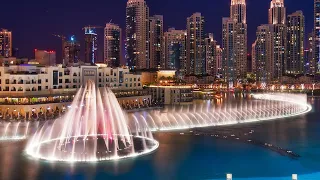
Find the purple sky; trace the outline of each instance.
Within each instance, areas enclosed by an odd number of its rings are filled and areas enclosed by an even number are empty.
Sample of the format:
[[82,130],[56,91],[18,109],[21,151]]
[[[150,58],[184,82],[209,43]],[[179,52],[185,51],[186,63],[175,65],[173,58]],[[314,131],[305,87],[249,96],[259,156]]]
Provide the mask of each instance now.
[[[19,56],[33,58],[33,51],[35,48],[39,49],[56,50],[58,54],[58,58],[61,57],[61,41],[50,34],[76,35],[77,39],[83,43],[83,34],[82,27],[88,25],[96,25],[103,26],[112,19],[112,22],[120,25],[123,29],[124,34],[125,22],[125,9],[127,0],[92,0],[88,1],[80,0],[53,0],[49,1],[39,0],[30,0],[26,2],[25,0],[7,0],[1,3],[2,18],[0,18],[0,28],[5,28],[13,31],[13,46],[19,49]],[[206,24],[205,25],[206,32],[210,33],[214,33],[215,38],[221,43],[221,29],[222,17],[229,17],[229,12],[230,0],[146,0],[150,10],[150,15],[157,14],[164,15],[165,31],[169,27],[174,27],[177,29],[185,29],[186,23],[186,18],[194,12],[201,12],[205,17]],[[268,10],[271,0],[247,0],[248,45],[251,50],[251,45],[255,38],[255,32],[258,25],[267,23],[268,17]],[[285,0],[285,4],[287,8],[287,15],[295,11],[300,10],[304,12],[306,19],[306,32],[310,33],[313,27],[313,0]],[[102,43],[101,43],[103,31],[100,29],[100,38],[99,49],[100,47],[99,57],[102,58]]]

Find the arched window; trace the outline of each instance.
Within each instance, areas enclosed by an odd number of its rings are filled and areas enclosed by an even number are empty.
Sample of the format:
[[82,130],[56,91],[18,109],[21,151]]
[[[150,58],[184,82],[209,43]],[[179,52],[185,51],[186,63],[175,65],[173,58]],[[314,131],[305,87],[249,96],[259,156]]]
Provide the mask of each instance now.
[[24,88],[20,87],[19,86],[18,91],[23,91],[23,89]]

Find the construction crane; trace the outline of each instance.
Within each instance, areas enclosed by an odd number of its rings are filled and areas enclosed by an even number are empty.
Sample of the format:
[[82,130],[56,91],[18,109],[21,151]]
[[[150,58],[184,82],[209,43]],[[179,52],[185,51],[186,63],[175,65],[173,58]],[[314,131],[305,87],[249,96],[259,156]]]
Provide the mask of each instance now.
[[67,38],[63,35],[52,34],[52,35],[61,39],[62,45],[62,53],[61,51],[62,55],[63,64],[65,63],[64,60],[65,62],[65,57],[63,56],[65,56],[64,52],[64,48],[66,39]]

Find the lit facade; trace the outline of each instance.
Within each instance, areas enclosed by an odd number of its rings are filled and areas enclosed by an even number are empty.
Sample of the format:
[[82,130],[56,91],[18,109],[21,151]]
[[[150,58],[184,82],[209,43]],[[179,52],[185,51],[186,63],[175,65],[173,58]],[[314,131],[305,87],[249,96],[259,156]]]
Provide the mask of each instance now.
[[92,66],[80,66],[66,67],[62,65],[46,67],[37,65],[27,64],[18,65],[0,66],[0,119],[23,120],[54,119],[62,115],[70,106],[74,96],[79,88],[83,86],[88,80],[94,81],[99,88],[108,87],[113,91],[118,99],[120,105],[125,109],[145,108],[151,106],[151,96],[148,91],[142,89],[141,79],[141,75],[130,74],[128,69],[107,67],[105,64],[99,64]]
[[205,39],[205,60],[206,74],[213,76],[215,76],[217,74],[216,59],[216,46],[217,42],[214,40],[213,36],[214,35],[210,33]]
[[238,23],[241,23],[246,24],[246,4],[245,0],[231,0],[230,17],[231,18]]
[[288,31],[287,34],[287,53],[285,74],[303,74],[304,72],[304,52],[305,24],[305,19],[302,11],[297,11],[292,14],[288,15],[287,24]]
[[285,24],[286,22],[286,8],[284,6],[284,0],[272,0],[270,4],[269,15],[269,24]]
[[186,75],[186,67],[187,69],[186,60],[186,42],[187,34],[186,30],[177,30],[173,28],[171,28],[168,30],[169,31],[164,33],[164,49],[163,53],[164,53],[163,63],[163,67],[166,69],[177,70],[178,74],[182,76]]
[[149,54],[149,9],[145,1],[143,0],[128,0],[126,10],[126,56],[127,64],[130,69],[144,69],[149,68],[150,61]]
[[314,42],[313,50],[313,54],[315,69],[315,73],[320,73],[320,0],[314,0],[314,34],[313,38]]
[[271,79],[276,82],[280,81],[281,76],[283,75],[287,66],[287,60],[286,62],[287,54],[286,56],[287,50],[287,36],[286,15],[286,8],[285,8],[283,0],[272,0],[271,3],[269,11],[269,22],[273,27],[273,35],[274,33],[273,40],[273,60],[272,64],[273,68],[271,74]]
[[150,49],[149,47],[150,53],[149,52],[150,57],[150,68],[153,69],[158,69],[163,68],[162,64],[163,58],[163,33],[164,35],[163,28],[163,16],[161,15],[155,15],[151,17],[149,17],[149,31],[150,43],[149,41]]
[[205,73],[206,72],[205,61],[205,49],[204,47],[205,43],[204,22],[205,24],[204,17],[200,14],[202,13],[194,13],[193,15],[188,18],[187,19],[187,74],[191,74],[200,75]]
[[223,62],[222,64],[223,55],[223,51],[220,45],[216,45],[216,51],[215,49],[216,54],[215,59],[216,57],[215,63],[216,61],[216,73],[220,75],[221,73],[222,75],[222,66]]
[[117,25],[112,23],[108,23],[104,29],[104,62],[110,67],[119,67],[120,65],[121,59],[122,53],[121,55],[122,39],[122,32],[121,28]]
[[191,104],[193,100],[192,87],[190,86],[151,86],[148,88],[152,99],[162,103],[166,105],[185,104]]
[[5,57],[11,57],[12,55],[12,32],[5,29],[2,29],[0,32],[0,56]]
[[307,74],[311,74],[314,75],[316,71],[316,63],[315,61],[314,50],[312,49],[316,48],[314,46],[314,31],[312,31],[312,32],[308,34],[307,44],[308,52],[308,59],[305,59],[305,61],[307,61],[306,67],[308,68],[308,71],[306,71]]
[[75,36],[71,36],[69,40],[64,42],[64,56],[65,64],[68,65],[73,65],[75,63],[79,63],[80,61],[80,42],[76,41]]
[[244,0],[232,0],[231,3],[231,17],[227,18],[223,18],[222,22],[223,26],[222,31],[223,41],[222,45],[223,51],[223,76],[225,81],[231,86],[237,84],[238,80],[246,78],[247,74],[247,35],[246,12],[246,5]]
[[107,67],[106,65],[102,64],[91,66],[77,66],[67,67],[60,65],[47,67],[29,64],[25,64],[21,65],[0,66],[0,78],[1,82],[0,95],[6,96],[25,95],[33,95],[58,94],[63,94],[66,92],[74,92],[79,88],[86,83],[88,79],[95,81],[98,87],[108,87],[112,89],[126,90],[131,89],[140,89],[142,86],[140,81],[141,75],[130,74],[128,69]]
[[41,50],[35,49],[35,59],[40,65],[49,66],[54,66],[56,63],[56,53],[55,51],[51,51]]
[[96,29],[91,27],[85,27],[85,56],[84,63],[88,63],[93,64],[97,63],[97,52],[98,48],[97,41],[98,36],[96,32]]
[[256,36],[257,38],[252,47],[252,58],[254,63],[253,68],[254,70],[255,68],[256,77],[256,81],[259,83],[269,83],[271,80],[271,74],[273,67],[273,52],[272,54],[273,46],[273,27],[274,26],[266,24],[268,25],[262,25],[257,28]]
[[252,45],[251,53],[252,59],[252,63],[251,61],[252,65],[252,71],[255,75],[256,73],[256,49],[255,51],[256,45],[256,40]]

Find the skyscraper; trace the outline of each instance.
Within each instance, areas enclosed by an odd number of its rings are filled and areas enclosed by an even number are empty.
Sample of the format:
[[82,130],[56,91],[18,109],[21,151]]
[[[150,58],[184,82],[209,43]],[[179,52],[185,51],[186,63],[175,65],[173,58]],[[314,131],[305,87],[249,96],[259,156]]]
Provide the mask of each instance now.
[[216,45],[216,51],[215,49],[216,54],[215,59],[216,57],[215,63],[216,61],[216,74],[220,74],[218,75],[222,74],[222,63],[223,55],[223,51],[220,45]]
[[200,14],[202,13],[196,12],[198,13],[195,13],[191,16],[187,18],[187,74],[191,74],[200,75],[205,73],[206,72],[205,61],[205,52],[204,43],[205,39],[204,26],[204,22],[205,24],[204,17]]
[[213,76],[215,76],[217,74],[216,67],[216,46],[217,42],[214,40],[213,35],[212,33],[209,33],[207,37],[205,39],[205,46],[204,44],[205,50],[205,60],[206,74]]
[[149,8],[144,0],[128,0],[126,10],[126,54],[127,64],[130,69],[144,69],[149,68],[149,28],[148,30],[149,24]]
[[2,29],[0,32],[0,56],[7,57],[11,57],[12,55],[12,32],[11,32],[6,29]]
[[264,83],[269,83],[271,80],[271,74],[273,67],[273,38],[273,25],[272,25],[266,24],[268,25],[262,25],[257,28],[256,36],[257,38],[252,47],[252,58],[254,63],[253,68],[254,70],[255,68],[256,76],[256,80],[259,84]]
[[85,32],[85,56],[84,63],[89,63],[93,64],[97,62],[97,36],[96,29],[93,27],[86,27],[84,28]]
[[320,73],[320,0],[314,0],[314,35],[313,39],[314,41],[313,56],[315,63],[315,73]]
[[186,70],[187,66],[186,59],[186,42],[187,34],[186,30],[175,30],[173,27],[168,30],[169,31],[164,33],[164,44],[163,42],[164,50],[164,55],[162,65],[165,69],[170,69],[177,70],[179,75],[183,76],[186,75]]
[[272,0],[270,5],[269,14],[269,24],[285,24],[286,20],[286,10],[284,6],[284,0]]
[[256,60],[257,62],[256,57],[256,41],[254,41],[254,43],[252,45],[251,53],[252,59],[251,63],[253,63],[251,65],[252,69],[252,73],[256,74]]
[[122,32],[121,28],[117,25],[112,23],[107,23],[105,28],[104,29],[104,62],[110,67],[119,67],[120,65],[121,59],[122,53],[121,55],[122,39]]
[[305,58],[305,60],[310,64],[305,64],[308,66],[308,70],[307,73],[310,74],[314,75],[316,71],[316,63],[314,58],[315,58],[314,54],[314,50],[312,49],[316,48],[314,46],[314,31],[312,31],[312,32],[308,34],[307,45],[309,52],[307,61]]
[[75,36],[71,36],[69,40],[64,42],[64,54],[65,62],[67,65],[71,65],[75,63],[79,63],[80,61],[80,43],[77,41],[76,40]]
[[231,0],[230,17],[232,19],[238,23],[241,23],[246,24],[246,4],[245,0]]
[[286,7],[285,9],[283,0],[272,0],[270,5],[269,14],[269,24],[271,24],[273,29],[273,35],[274,33],[273,40],[273,61],[271,67],[273,67],[272,71],[271,72],[271,80],[274,81],[279,81],[285,70],[287,66],[286,58],[287,40],[286,14]]
[[246,78],[247,72],[247,35],[246,12],[246,5],[245,0],[232,0],[230,10],[231,8],[231,18],[223,18],[223,27],[222,31],[223,37],[223,42],[222,46],[223,50],[223,75],[224,79],[228,84],[232,86],[242,79]]
[[287,48],[286,69],[285,74],[303,74],[304,70],[304,49],[305,27],[305,23],[304,16],[302,11],[297,11],[292,14],[288,15],[287,24]]
[[161,65],[161,64],[163,57],[163,52],[162,54],[163,48],[163,16],[161,15],[155,15],[151,17],[149,17],[149,31],[150,43],[149,41],[150,49],[149,47],[150,53],[150,68],[154,69],[155,68],[163,68]]

